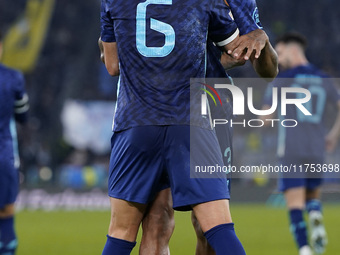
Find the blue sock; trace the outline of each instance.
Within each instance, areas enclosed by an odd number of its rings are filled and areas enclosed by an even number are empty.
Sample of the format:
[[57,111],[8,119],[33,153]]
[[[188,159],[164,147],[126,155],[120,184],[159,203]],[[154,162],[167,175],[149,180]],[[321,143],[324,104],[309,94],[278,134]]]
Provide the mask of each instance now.
[[320,200],[316,199],[310,199],[312,200],[307,200],[306,205],[306,209],[309,214],[312,211],[317,211],[322,212],[322,205]]
[[302,246],[308,245],[307,236],[307,232],[306,223],[303,218],[303,211],[299,209],[292,209],[294,210],[290,210],[289,215],[290,213],[290,220],[291,226],[290,226],[292,234],[293,234],[296,242],[299,248],[304,247]]
[[230,224],[222,224],[215,227],[204,233],[204,234],[208,241],[215,251],[217,255],[229,254],[232,255],[244,255],[246,254],[243,247],[235,233],[234,228],[234,224],[232,223],[228,223]]
[[102,255],[129,255],[136,244],[136,242],[131,242],[124,240],[119,239],[111,237],[107,235],[107,241],[103,250]]
[[15,251],[17,247],[17,241],[14,229],[14,218],[12,217],[10,218],[4,219],[0,219],[0,254],[13,255],[15,254]]

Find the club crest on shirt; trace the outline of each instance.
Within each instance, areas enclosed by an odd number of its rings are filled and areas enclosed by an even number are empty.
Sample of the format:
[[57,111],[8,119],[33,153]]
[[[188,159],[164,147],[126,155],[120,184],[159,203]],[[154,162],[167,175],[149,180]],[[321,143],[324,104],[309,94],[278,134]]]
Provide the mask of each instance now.
[[260,21],[258,8],[256,7],[253,13],[253,19],[257,26],[261,29],[263,28],[261,23]]

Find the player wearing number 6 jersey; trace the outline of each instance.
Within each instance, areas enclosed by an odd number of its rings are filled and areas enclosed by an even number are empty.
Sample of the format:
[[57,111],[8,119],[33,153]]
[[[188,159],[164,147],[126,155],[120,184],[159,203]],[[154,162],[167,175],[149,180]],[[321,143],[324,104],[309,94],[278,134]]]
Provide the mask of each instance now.
[[[288,128],[280,127],[278,142],[278,155],[282,164],[287,165],[304,166],[304,164],[324,164],[325,149],[332,151],[336,146],[340,133],[340,97],[338,92],[331,82],[328,76],[309,63],[305,55],[306,40],[302,35],[295,33],[288,33],[279,38],[276,45],[279,64],[283,70],[275,81],[268,88],[265,98],[265,109],[269,109],[271,104],[271,92],[273,87],[279,88],[288,86],[295,87],[301,87],[310,91],[311,95],[310,101],[303,105],[312,115],[305,115],[294,105],[287,105],[287,116],[281,116],[287,119],[292,119],[297,120],[298,124],[295,128]],[[325,229],[322,223],[322,212],[320,198],[320,187],[322,179],[317,176],[309,176],[301,175],[296,178],[284,178],[280,179],[279,186],[280,190],[284,192],[289,212],[291,224],[291,229],[300,251],[300,255],[310,255],[312,254],[307,237],[306,225],[303,219],[303,210],[307,210],[309,214],[311,244],[316,254],[323,254],[327,242]],[[338,108],[338,114],[335,120],[333,127],[326,136],[325,119],[326,102]]]
[[[190,159],[198,164],[223,164],[215,133],[210,128],[209,121],[198,114],[189,114],[190,93],[189,82],[191,77],[204,77],[206,65],[206,40],[207,36],[221,47],[231,44],[238,35],[237,27],[229,17],[229,10],[222,0],[210,1],[206,0],[196,1],[147,0],[143,2],[121,1],[104,1],[106,10],[110,13],[110,22],[103,21],[102,40],[108,43],[117,40],[121,76],[112,141],[112,152],[110,164],[109,190],[112,214],[108,238],[103,254],[129,254],[133,247],[139,225],[144,215],[147,204],[161,188],[161,181],[166,174],[170,181],[174,207],[180,210],[193,209],[207,238],[217,254],[245,254],[243,249],[234,232],[229,210],[227,182],[225,178],[207,179],[190,179]],[[190,144],[190,135],[201,139],[194,139],[194,145]],[[190,158],[189,149],[195,150],[194,157]],[[263,53],[262,58],[271,53],[270,50]],[[111,66],[109,62],[105,57],[106,66]],[[107,45],[103,43],[105,55]]]

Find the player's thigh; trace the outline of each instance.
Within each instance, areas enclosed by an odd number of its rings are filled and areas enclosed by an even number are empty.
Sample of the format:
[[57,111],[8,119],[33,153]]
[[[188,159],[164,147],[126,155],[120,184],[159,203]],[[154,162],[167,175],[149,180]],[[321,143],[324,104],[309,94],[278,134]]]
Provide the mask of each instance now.
[[157,195],[154,201],[152,201],[147,210],[147,214],[146,214],[144,219],[142,220],[149,220],[153,221],[162,220],[160,221],[167,220],[174,217],[173,216],[174,212],[172,206],[173,205],[172,200],[171,192],[170,188],[166,188],[166,189],[161,190]]
[[111,197],[110,199],[111,207],[111,219],[109,229],[109,236],[133,242],[136,240],[137,235],[139,227],[146,209],[147,205],[143,204],[135,203]]
[[222,156],[216,136],[214,131],[197,127],[181,126],[169,126],[165,143],[165,150],[166,166],[169,176],[174,206],[175,209],[182,210],[189,210],[193,205],[206,202],[223,199],[229,199],[229,192],[225,173],[221,172],[217,174],[212,175],[205,173],[202,174],[194,171],[198,167],[223,166]]
[[172,207],[172,202],[171,191],[169,187],[160,191],[157,195],[155,199],[148,207],[142,222],[143,230],[143,237],[157,235],[152,238],[166,238],[172,234],[174,226],[174,211]]
[[321,178],[311,178],[307,180],[306,191],[306,198],[307,200],[314,199],[320,199],[321,195],[321,186],[323,182],[323,179]]
[[159,126],[144,126],[132,128],[124,131],[114,133],[112,137],[112,148],[110,160],[109,175],[109,196],[128,201],[144,204],[149,203],[163,186],[162,177],[165,173],[163,164],[162,149],[164,128]]
[[305,205],[306,195],[306,191],[305,187],[295,187],[293,188],[287,189],[284,193],[287,205],[288,208],[293,209],[304,209]]
[[[294,172],[296,171],[280,173],[280,178],[278,182],[280,192],[285,192],[288,190],[292,189],[303,188],[305,189],[307,184],[307,176],[304,170],[300,171]],[[280,162],[282,166],[286,166],[289,168],[294,165],[299,166],[299,165],[303,165],[301,159],[281,158]]]

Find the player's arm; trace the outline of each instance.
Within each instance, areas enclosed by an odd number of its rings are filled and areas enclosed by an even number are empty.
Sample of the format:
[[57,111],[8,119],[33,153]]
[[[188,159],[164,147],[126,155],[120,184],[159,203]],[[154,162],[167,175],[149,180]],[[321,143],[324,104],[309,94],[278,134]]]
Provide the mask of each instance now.
[[332,128],[328,134],[327,134],[325,142],[326,142],[326,149],[328,152],[332,152],[336,148],[340,135],[340,99],[337,103],[337,107],[338,109],[336,118]]
[[260,77],[262,77],[271,80],[275,78],[278,74],[279,70],[278,69],[278,57],[276,52],[272,46],[270,42],[268,37],[263,30],[257,30],[260,32],[263,32],[265,37],[267,38],[264,46],[260,52],[259,53],[257,49],[250,55],[250,59],[252,63],[254,69]]
[[15,88],[14,94],[15,94],[14,108],[15,120],[20,123],[24,123],[26,122],[28,117],[29,103],[29,98],[25,90],[25,83],[23,75],[21,73],[17,72],[15,79],[15,84],[14,88]]
[[271,44],[267,35],[264,30],[258,29],[238,37],[234,40],[225,47],[229,54],[233,56],[237,60],[243,59],[246,60],[250,59],[253,65],[254,69],[260,77],[273,79],[277,76],[278,72],[278,68],[277,55],[274,49]]
[[115,76],[119,75],[119,63],[117,45],[114,30],[114,25],[110,15],[109,11],[106,10],[105,6],[105,0],[101,0],[101,35],[98,41],[99,46],[101,54],[101,59],[105,64],[106,68],[108,72],[111,76]]
[[263,29],[259,16],[258,8],[255,0],[245,0],[241,1],[237,0],[226,0],[227,5],[230,7],[233,18],[240,32],[240,37],[234,44],[233,49],[227,52],[237,59],[251,60],[254,68],[260,77],[269,78],[274,78],[278,74],[277,59],[276,53],[270,43],[267,35]]
[[[240,36],[240,31],[238,25],[234,19],[231,14],[231,10],[229,4],[224,0],[214,0],[216,1],[211,1],[212,5],[210,16],[209,31],[208,37],[219,47],[224,51],[230,54],[235,59],[233,63],[239,65],[244,64],[245,60],[249,59],[253,52],[255,52],[256,58],[259,58],[263,48],[268,47],[267,44],[269,41],[266,34],[263,32],[255,31],[244,36]],[[233,64],[229,65],[233,67]]]
[[101,52],[101,59],[104,63],[108,72],[111,76],[118,76],[120,72],[119,67],[119,60],[118,56],[117,43],[115,42],[102,42],[101,39],[99,39],[101,43],[102,47]]
[[229,70],[235,67],[244,65],[246,62],[246,60],[242,58],[241,59],[237,59],[233,57],[225,52],[223,52],[220,59],[221,63],[225,70]]

